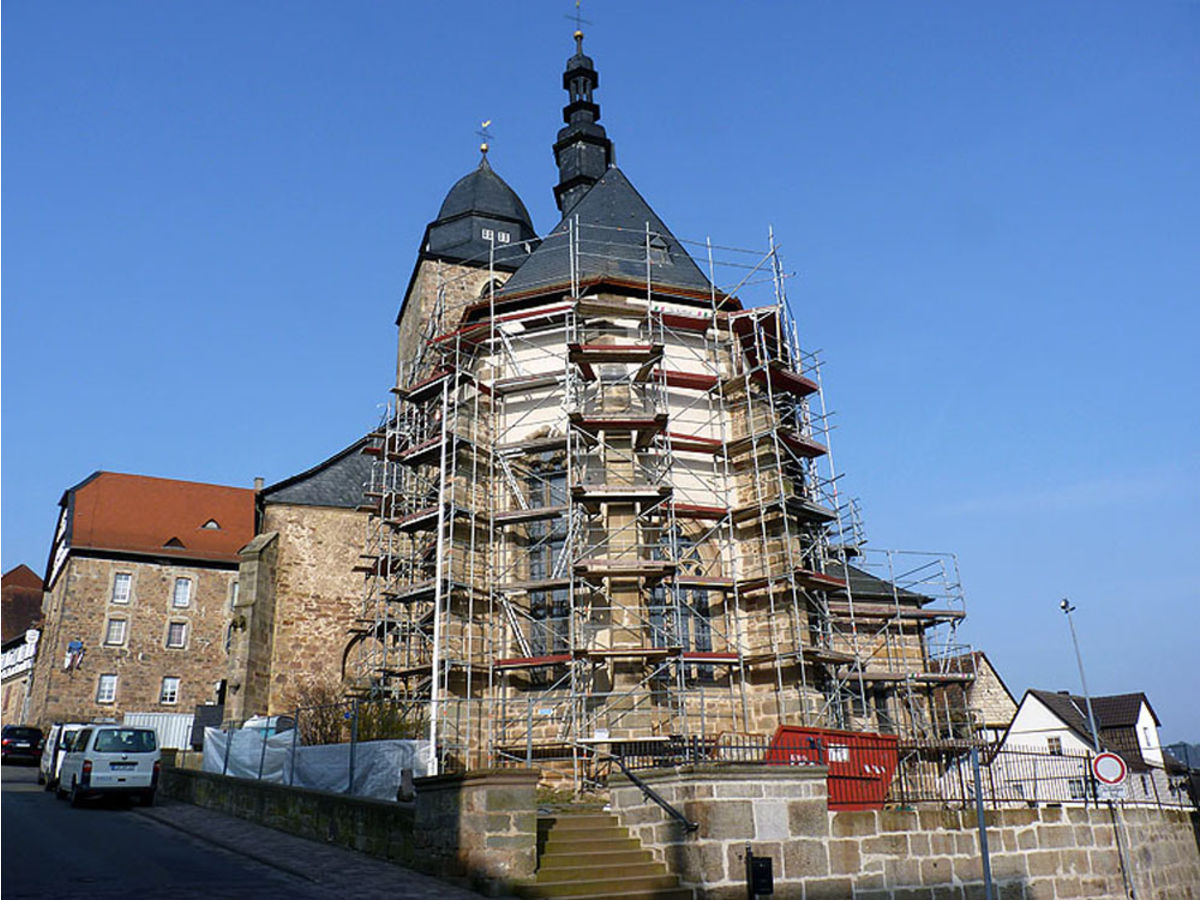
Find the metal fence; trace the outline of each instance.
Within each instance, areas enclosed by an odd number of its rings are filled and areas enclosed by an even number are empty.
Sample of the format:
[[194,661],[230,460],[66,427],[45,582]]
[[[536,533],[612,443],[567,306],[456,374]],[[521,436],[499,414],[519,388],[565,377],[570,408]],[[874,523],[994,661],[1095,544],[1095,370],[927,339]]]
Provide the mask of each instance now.
[[[723,735],[711,739],[689,738],[613,743],[613,750],[632,771],[692,764],[742,764],[812,766],[827,766],[831,807],[853,809],[886,804],[896,806],[919,805],[966,807],[975,803],[974,779],[968,743],[926,744],[909,743],[865,734],[855,734],[836,739],[814,738],[786,745],[757,736]],[[1101,802],[1091,768],[1091,755],[1056,754],[1021,748],[999,749],[993,746],[980,748],[981,797],[988,807],[998,808],[1054,804],[1092,806]],[[1186,777],[1173,777],[1158,767],[1131,773],[1126,783],[1125,805],[1195,809],[1196,801],[1189,790]]]

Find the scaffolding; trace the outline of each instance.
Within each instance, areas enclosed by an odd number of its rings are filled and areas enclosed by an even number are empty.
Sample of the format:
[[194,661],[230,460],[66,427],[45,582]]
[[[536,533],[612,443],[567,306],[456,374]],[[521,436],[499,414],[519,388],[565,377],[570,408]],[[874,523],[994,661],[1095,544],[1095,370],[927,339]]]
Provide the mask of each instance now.
[[[647,228],[635,244],[625,232],[568,219],[551,237],[564,248],[570,280],[516,297],[505,296],[494,256],[460,264],[426,261],[412,309],[424,325],[415,347],[403,347],[392,397],[366,451],[376,459],[364,504],[368,530],[359,569],[365,579],[352,686],[357,693],[424,705],[438,768],[489,765],[511,758],[568,760],[578,778],[592,746],[716,739],[723,733],[772,733],[781,722],[891,731],[917,741],[970,737],[970,714],[935,704],[936,687],[971,682],[970,655],[954,636],[965,611],[954,557],[869,550],[865,545],[857,503],[840,495],[818,354],[801,346],[774,237],[762,253],[692,242],[712,286],[707,296],[668,287],[667,238]],[[625,272],[621,279],[594,277],[596,270]]]

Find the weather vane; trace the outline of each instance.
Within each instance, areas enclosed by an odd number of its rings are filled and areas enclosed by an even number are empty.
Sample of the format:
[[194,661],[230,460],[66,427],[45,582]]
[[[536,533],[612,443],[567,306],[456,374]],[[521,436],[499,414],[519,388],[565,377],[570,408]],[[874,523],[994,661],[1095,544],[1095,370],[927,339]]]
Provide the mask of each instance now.
[[583,18],[581,12],[581,0],[575,0],[575,12],[573,15],[569,14],[564,17],[575,21],[576,25],[576,33],[582,33],[582,24],[592,24],[590,20]]
[[489,130],[493,120],[489,119],[482,121],[480,130],[475,133],[482,139],[480,147],[481,153],[487,154],[492,136]]

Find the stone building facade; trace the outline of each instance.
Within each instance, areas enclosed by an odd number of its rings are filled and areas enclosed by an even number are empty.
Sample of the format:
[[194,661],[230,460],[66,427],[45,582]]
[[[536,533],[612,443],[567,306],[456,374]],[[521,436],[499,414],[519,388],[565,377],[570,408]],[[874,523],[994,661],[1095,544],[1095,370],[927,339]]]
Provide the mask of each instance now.
[[314,699],[314,689],[340,693],[346,674],[346,661],[357,645],[356,627],[362,604],[362,576],[354,571],[362,548],[366,514],[360,510],[369,460],[362,454],[363,438],[309,470],[260,490],[257,497],[257,534],[240,552],[239,595],[233,609],[225,719],[236,722],[257,714],[282,714]]
[[198,704],[222,700],[231,612],[238,590],[238,550],[252,538],[253,490],[99,471],[64,493],[46,579],[43,635],[32,682],[30,720],[44,727],[54,721],[121,717],[128,712],[189,712]]

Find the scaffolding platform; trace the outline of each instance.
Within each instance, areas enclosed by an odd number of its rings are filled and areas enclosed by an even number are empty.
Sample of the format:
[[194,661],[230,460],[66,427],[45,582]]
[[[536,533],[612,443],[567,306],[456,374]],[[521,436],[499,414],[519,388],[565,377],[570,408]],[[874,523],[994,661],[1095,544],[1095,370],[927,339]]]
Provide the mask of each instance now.
[[514,510],[493,514],[493,520],[499,526],[517,525],[557,518],[562,516],[569,512],[569,507],[565,505],[548,506]]
[[674,561],[667,560],[616,559],[608,558],[591,558],[578,560],[573,567],[574,574],[588,581],[603,579],[629,580],[638,579],[653,581],[659,581],[673,574],[679,565]]
[[672,494],[672,486],[663,484],[637,485],[609,484],[598,484],[594,485],[576,485],[571,488],[571,496],[574,501],[588,507],[597,507],[601,504],[631,504],[656,505],[665,502]]

